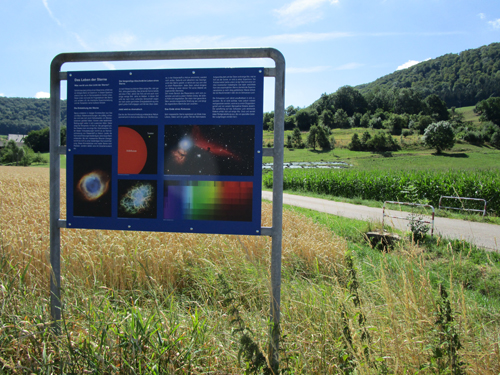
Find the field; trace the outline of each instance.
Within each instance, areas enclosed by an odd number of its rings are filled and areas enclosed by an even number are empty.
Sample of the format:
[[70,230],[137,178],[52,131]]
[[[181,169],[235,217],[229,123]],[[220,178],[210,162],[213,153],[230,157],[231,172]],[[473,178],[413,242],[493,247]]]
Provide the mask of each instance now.
[[[50,275],[48,260],[49,181],[47,168],[0,167],[0,372],[8,374],[20,373],[215,374],[261,373],[269,366],[266,359],[269,307],[269,262],[270,240],[264,237],[80,230],[62,230],[62,265],[63,309],[62,336],[55,336],[50,329],[48,280]],[[363,233],[370,224],[287,208],[284,212],[281,308],[281,374],[355,373],[360,374],[423,374],[446,373],[497,374],[500,370],[500,294],[497,287],[500,276],[500,256],[485,254],[465,244],[438,240],[423,247],[407,239],[389,253],[370,248],[363,239]],[[263,225],[270,225],[270,204],[263,203]]]

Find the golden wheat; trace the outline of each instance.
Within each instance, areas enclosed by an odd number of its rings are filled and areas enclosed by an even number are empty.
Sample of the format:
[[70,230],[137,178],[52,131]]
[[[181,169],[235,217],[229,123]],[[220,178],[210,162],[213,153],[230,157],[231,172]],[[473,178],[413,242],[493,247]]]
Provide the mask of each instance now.
[[[282,285],[282,330],[287,336],[285,342],[289,355],[294,358],[292,366],[304,373],[338,373],[338,356],[347,339],[342,337],[345,324],[340,313],[343,308],[348,318],[348,327],[353,345],[342,349],[358,361],[357,371],[361,374],[378,373],[365,349],[367,344],[383,361],[392,374],[414,372],[427,363],[433,345],[438,297],[432,286],[420,250],[407,243],[401,250],[400,262],[390,265],[383,259],[380,265],[367,265],[375,270],[376,280],[367,280],[359,273],[361,307],[355,306],[343,276],[346,267],[344,260],[348,247],[345,240],[300,215],[285,210],[283,218],[283,272],[297,273]],[[260,326],[261,338],[265,343],[267,309],[269,277],[270,239],[258,236],[233,236],[171,233],[106,231],[62,229],[62,288],[88,288],[89,292],[100,287],[115,291],[146,289],[151,283],[168,292],[190,288],[189,272],[201,272],[207,266],[231,280],[251,274],[239,292],[248,295],[261,295],[259,299],[247,298],[246,320]],[[10,270],[14,269],[19,278],[24,271],[23,285],[44,300],[48,299],[49,259],[49,170],[40,168],[0,167],[0,255],[8,259]],[[496,374],[500,371],[498,341],[500,330],[497,322],[476,325],[477,314],[482,309],[466,298],[463,290],[451,289],[450,298],[463,348],[460,353],[467,364],[468,372],[476,374]],[[229,332],[212,337],[206,342],[216,348],[224,348],[235,343]],[[82,318],[75,317],[74,340],[82,340],[89,335]],[[213,366],[235,361],[236,353],[223,360],[225,349],[216,349]],[[262,221],[264,226],[271,226],[271,205],[263,202]],[[65,209],[64,176],[61,188],[62,217]],[[370,343],[362,337],[364,327],[370,332]],[[366,317],[366,328],[358,323],[360,313]],[[225,315],[222,309],[211,317],[220,320]],[[0,278],[0,300],[6,289]],[[206,294],[213,287],[207,279]],[[203,307],[206,314],[211,308]],[[31,316],[22,321],[31,321]]]

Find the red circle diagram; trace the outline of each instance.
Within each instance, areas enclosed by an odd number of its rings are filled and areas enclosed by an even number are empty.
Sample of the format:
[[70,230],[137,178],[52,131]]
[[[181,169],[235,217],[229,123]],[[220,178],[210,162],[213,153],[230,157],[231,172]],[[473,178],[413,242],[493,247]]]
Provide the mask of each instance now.
[[147,147],[145,142],[141,135],[136,131],[128,127],[118,127],[118,174],[139,174],[145,166],[147,158]]

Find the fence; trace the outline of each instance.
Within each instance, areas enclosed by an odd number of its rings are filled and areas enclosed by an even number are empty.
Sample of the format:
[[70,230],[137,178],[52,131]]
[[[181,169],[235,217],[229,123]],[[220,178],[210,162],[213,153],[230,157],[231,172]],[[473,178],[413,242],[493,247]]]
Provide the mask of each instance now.
[[[439,202],[439,209],[443,208],[450,209],[459,210],[470,211],[479,212],[483,212],[483,218],[486,214],[487,201],[483,199],[475,198],[461,197],[445,196],[441,196]],[[480,201],[484,202],[484,208],[483,210],[473,209],[467,209],[463,207],[452,207],[442,206],[441,203],[443,198],[452,199],[463,200]]]

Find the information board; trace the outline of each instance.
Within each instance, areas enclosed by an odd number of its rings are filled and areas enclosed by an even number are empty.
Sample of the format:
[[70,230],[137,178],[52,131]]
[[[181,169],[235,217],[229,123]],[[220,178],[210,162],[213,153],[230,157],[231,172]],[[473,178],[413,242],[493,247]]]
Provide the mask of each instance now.
[[260,235],[261,221],[263,83],[264,68],[229,68],[225,69],[190,69],[68,72],[67,133],[67,226],[73,228]]

